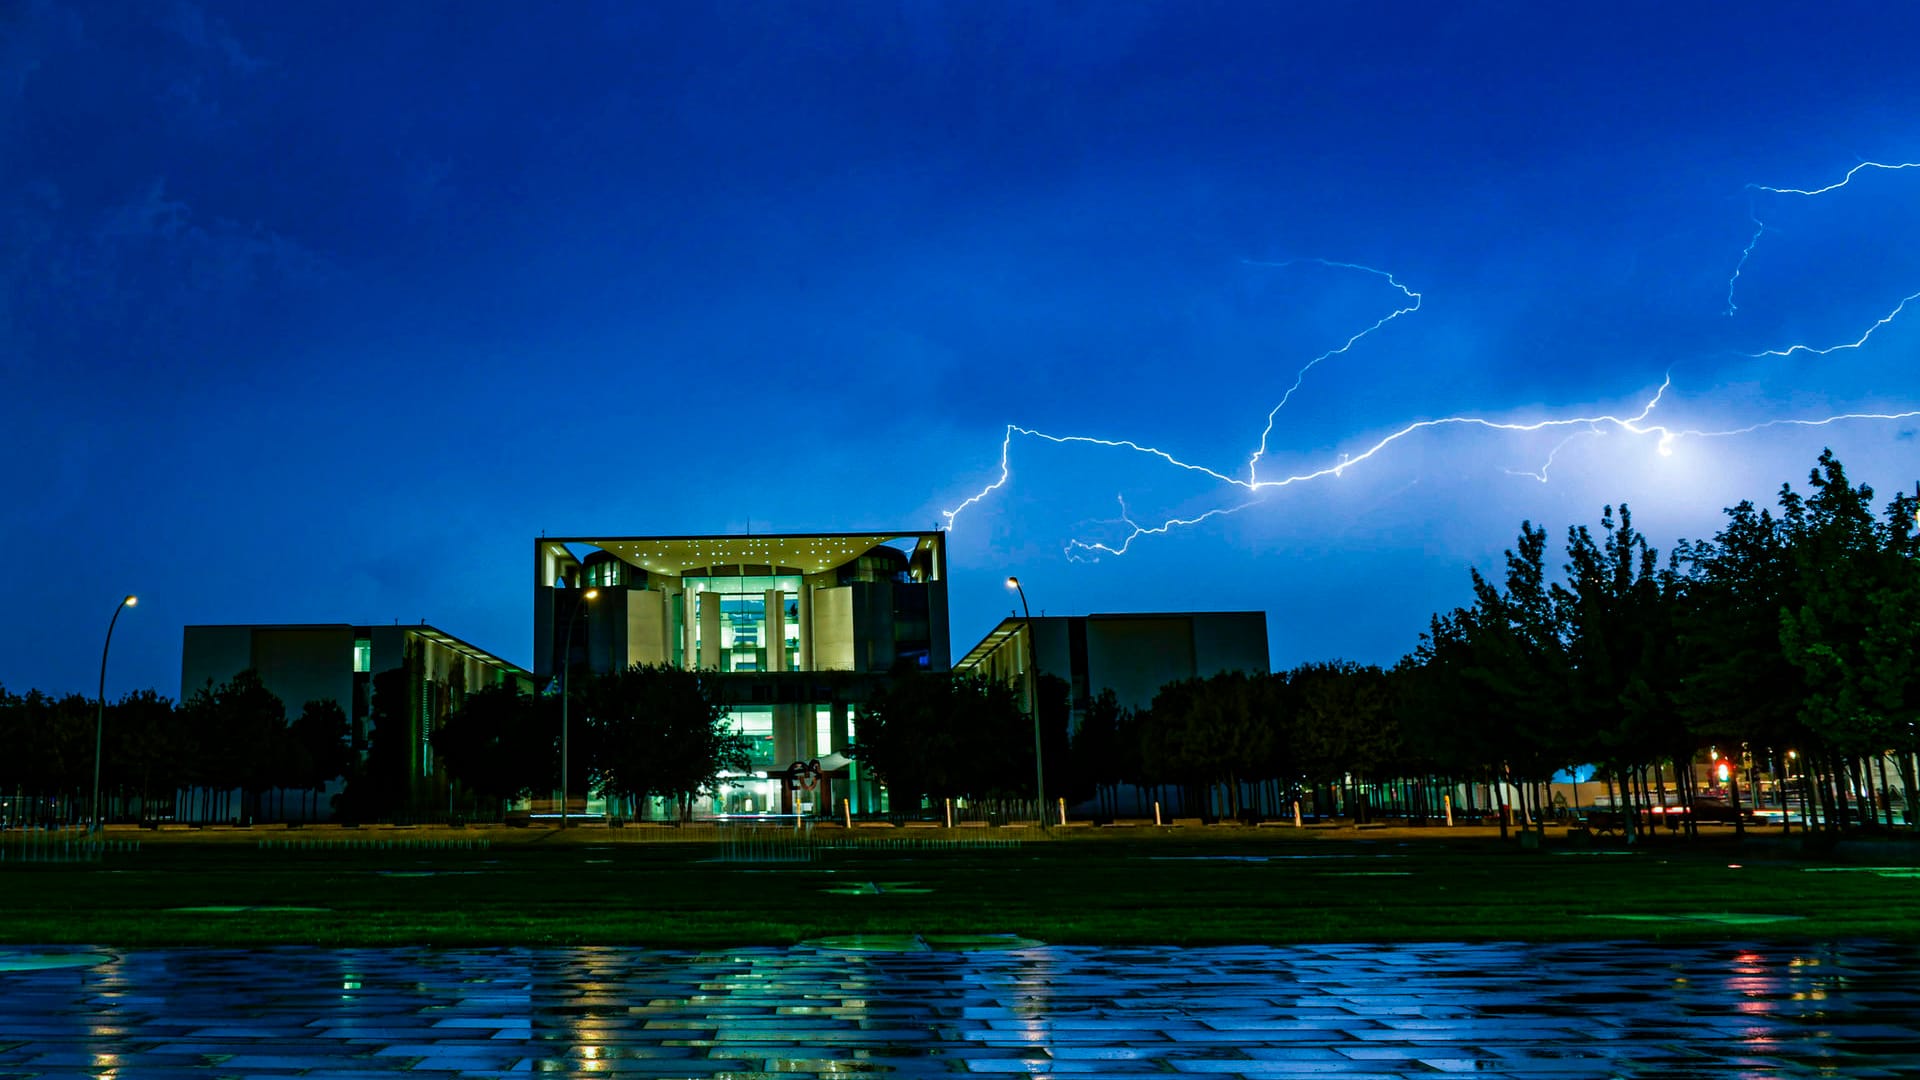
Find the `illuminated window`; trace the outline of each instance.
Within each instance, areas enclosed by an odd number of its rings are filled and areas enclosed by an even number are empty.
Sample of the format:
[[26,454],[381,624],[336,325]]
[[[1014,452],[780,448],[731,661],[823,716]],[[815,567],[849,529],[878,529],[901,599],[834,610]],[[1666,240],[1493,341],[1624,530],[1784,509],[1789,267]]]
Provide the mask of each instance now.
[[355,641],[353,652],[353,673],[369,673],[371,656],[370,640],[362,638]]
[[773,716],[770,710],[739,709],[732,712],[735,730],[748,737],[751,766],[757,769],[763,769],[774,764],[774,749]]

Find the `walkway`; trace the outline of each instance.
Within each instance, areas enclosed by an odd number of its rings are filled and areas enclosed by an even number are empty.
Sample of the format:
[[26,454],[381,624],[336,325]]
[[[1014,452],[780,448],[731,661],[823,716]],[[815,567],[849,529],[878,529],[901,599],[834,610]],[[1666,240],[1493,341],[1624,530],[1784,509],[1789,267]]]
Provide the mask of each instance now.
[[1555,1078],[1920,1077],[1920,948],[1877,945],[1355,945],[1277,949],[1045,948],[966,952],[853,952],[809,947],[692,954],[592,948],[533,950],[143,950],[128,953],[0,949],[0,1078],[110,1076],[133,1080],[225,1076],[371,1079],[382,1074],[490,1076],[557,1071],[664,1077],[1021,1074],[1412,1077],[1457,1072]]

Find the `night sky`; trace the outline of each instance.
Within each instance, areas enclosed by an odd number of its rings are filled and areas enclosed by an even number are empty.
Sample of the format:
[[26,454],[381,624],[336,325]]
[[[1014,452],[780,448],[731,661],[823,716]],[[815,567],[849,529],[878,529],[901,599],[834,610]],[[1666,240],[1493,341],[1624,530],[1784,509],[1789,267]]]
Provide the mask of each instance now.
[[[1267,418],[1305,365],[1418,298],[1419,306],[1319,363],[1275,419],[1261,480],[1333,467],[1414,422],[1464,415],[1505,423],[1638,413],[1670,375],[1660,406],[1635,426],[1423,427],[1335,475],[1255,491],[1124,448],[1013,437],[1006,483],[953,518],[950,551],[955,656],[1010,610],[1005,574],[1020,575],[1036,612],[1265,608],[1274,662],[1396,659],[1532,518],[1556,534],[1625,499],[1658,545],[1714,531],[1722,507],[1802,478],[1826,444],[1884,499],[1920,478],[1914,416],[1666,440],[1661,433],[1920,408],[1920,300],[1856,349],[1753,355],[1855,342],[1920,286],[1920,170],[1867,169],[1819,196],[1759,190],[1825,188],[1862,162],[1920,162],[1920,8],[1881,4],[1602,5],[849,3],[781,4],[0,3],[0,685],[92,693],[106,620],[124,593],[142,596],[116,632],[107,693],[177,688],[184,623],[427,621],[523,665],[530,661],[531,540],[540,535],[928,529],[999,477],[1006,428],[1129,441],[1243,482]],[[1189,527],[1121,543],[1139,525],[1254,503]]]

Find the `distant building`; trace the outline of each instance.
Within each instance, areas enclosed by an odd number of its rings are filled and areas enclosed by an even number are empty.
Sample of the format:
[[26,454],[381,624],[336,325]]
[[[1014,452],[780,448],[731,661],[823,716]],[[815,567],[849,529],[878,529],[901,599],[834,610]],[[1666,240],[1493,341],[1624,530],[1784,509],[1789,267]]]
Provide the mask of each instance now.
[[1025,672],[1037,661],[1037,672],[1064,679],[1070,684],[1071,730],[1076,729],[1092,701],[1104,690],[1112,689],[1122,708],[1147,708],[1160,688],[1169,682],[1230,671],[1264,674],[1270,670],[1264,611],[1181,613],[1099,613],[1082,616],[1044,616],[1031,619],[1031,639],[1026,619],[1008,616],[953,666],[957,672],[982,674],[1014,684],[1027,708]]
[[282,700],[290,720],[298,716],[307,701],[334,700],[351,720],[355,748],[364,751],[370,732],[373,676],[402,667],[407,671],[405,709],[394,711],[411,719],[407,750],[410,775],[416,778],[416,793],[424,798],[441,793],[445,781],[434,765],[430,735],[471,690],[508,681],[530,687],[531,675],[526,670],[428,625],[357,626],[346,624],[267,624],[259,625],[194,625],[183,628],[181,702],[210,685],[226,682],[244,670],[254,669],[265,687]]
[[[885,809],[883,792],[843,752],[856,734],[859,708],[896,672],[949,670],[945,534],[937,531],[770,535],[540,538],[534,542],[534,674],[543,684],[564,666],[575,672],[609,672],[642,663],[714,672],[733,725],[753,741],[751,772],[726,777],[718,793],[695,808],[701,814],[823,813],[846,799],[853,813]],[[817,761],[827,773],[822,787],[798,793],[780,777],[792,763]]]

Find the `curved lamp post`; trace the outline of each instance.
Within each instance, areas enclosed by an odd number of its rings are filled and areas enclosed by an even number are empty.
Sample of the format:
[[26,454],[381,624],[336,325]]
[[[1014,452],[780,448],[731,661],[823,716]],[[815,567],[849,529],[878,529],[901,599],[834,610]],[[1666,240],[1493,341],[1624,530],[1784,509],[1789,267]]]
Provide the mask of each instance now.
[[1022,587],[1017,577],[1009,576],[1006,580],[1007,587],[1014,588],[1018,593],[1022,603],[1023,617],[1028,652],[1025,675],[1028,708],[1034,727],[1036,778],[1039,820],[1042,827],[1047,829],[1049,822],[1044,786],[1041,731],[1035,678],[1036,656],[1030,610]]
[[111,618],[103,646],[97,700],[96,727],[96,742],[93,778],[91,814],[89,821],[89,832],[100,830],[99,807],[99,797],[104,721],[104,684],[108,654],[112,635],[119,615],[123,609],[137,605],[137,596],[128,594],[117,606]]
[[579,615],[586,610],[587,604],[598,596],[598,589],[586,589],[580,596],[568,618],[560,660],[562,666],[561,677],[562,703],[561,772],[561,803],[560,826],[563,830],[568,827],[569,773],[568,710],[569,701],[570,647],[573,629]]

